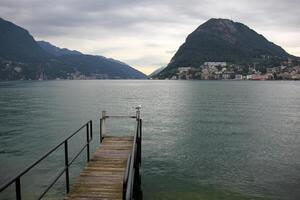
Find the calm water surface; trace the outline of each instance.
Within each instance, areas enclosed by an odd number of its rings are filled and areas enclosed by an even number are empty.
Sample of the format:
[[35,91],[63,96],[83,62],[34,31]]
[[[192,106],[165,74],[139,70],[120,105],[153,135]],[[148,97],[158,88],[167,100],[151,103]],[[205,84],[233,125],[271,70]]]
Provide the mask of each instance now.
[[[293,200],[300,199],[300,82],[197,81],[41,81],[39,82],[0,82],[0,183],[3,183],[74,131],[91,118],[94,123],[94,134],[93,151],[99,141],[98,131],[100,111],[105,110],[111,114],[128,114],[134,111],[133,106],[142,104],[143,130],[143,152],[142,183],[144,199],[282,199]],[[45,188],[63,166],[64,160],[62,148],[37,167],[29,174],[22,178],[22,192],[25,199],[35,198]],[[128,134],[134,130],[134,124],[122,119],[117,126],[116,122],[109,122],[109,131],[113,134]],[[60,199],[64,194],[64,178],[47,194],[47,199]],[[84,141],[84,132],[73,139],[70,144],[71,157]],[[75,179],[85,161],[84,153],[71,169],[72,181]],[[14,194],[13,186],[2,195],[0,199],[9,199]]]

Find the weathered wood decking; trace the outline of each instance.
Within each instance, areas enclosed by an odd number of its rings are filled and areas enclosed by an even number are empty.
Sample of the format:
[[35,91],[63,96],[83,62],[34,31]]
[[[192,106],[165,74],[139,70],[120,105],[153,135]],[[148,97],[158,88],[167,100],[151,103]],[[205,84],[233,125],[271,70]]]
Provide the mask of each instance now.
[[104,199],[111,200],[121,200],[123,197],[123,179],[125,171],[128,155],[131,153],[133,144],[133,136],[104,136],[101,144],[91,160],[84,169],[75,183],[71,189],[70,193],[68,195],[65,199],[68,200],[100,200]]

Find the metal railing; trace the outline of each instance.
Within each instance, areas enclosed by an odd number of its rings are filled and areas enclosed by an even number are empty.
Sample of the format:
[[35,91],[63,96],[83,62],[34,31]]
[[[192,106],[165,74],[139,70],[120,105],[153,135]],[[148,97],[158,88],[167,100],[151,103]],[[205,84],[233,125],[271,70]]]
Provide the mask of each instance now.
[[[50,184],[42,193],[38,198],[38,199],[42,199],[45,195],[58,180],[64,173],[65,175],[66,189],[66,193],[69,193],[70,188],[69,173],[69,168],[70,166],[84,150],[85,148],[87,152],[87,162],[91,161],[90,160],[90,143],[92,140],[93,136],[92,131],[93,133],[92,126],[92,121],[90,120],[82,126],[76,131],[43,156],[24,170],[16,176],[6,183],[1,186],[0,189],[0,193],[10,186],[14,183],[15,183],[15,188],[16,200],[21,200],[22,198],[22,194],[21,187],[22,189],[21,179],[23,175],[24,175],[46,158],[51,154],[56,151],[59,147],[64,146],[64,151],[65,165],[62,171],[54,178]],[[86,143],[74,157],[71,161],[69,161],[68,146],[68,140],[78,133],[83,129],[86,128]]]
[[133,119],[137,119],[137,116],[125,115],[108,115],[107,116],[106,111],[102,111],[102,115],[100,119],[100,143],[101,143],[103,139],[103,135],[106,134],[106,130],[105,123],[106,119],[113,118],[120,119],[129,118]]
[[138,118],[137,119],[137,123],[136,132],[134,136],[133,145],[131,154],[129,154],[126,166],[123,182],[123,200],[141,199],[139,198],[141,191],[141,182],[140,171],[139,171],[141,164],[141,150],[142,130],[142,119]]

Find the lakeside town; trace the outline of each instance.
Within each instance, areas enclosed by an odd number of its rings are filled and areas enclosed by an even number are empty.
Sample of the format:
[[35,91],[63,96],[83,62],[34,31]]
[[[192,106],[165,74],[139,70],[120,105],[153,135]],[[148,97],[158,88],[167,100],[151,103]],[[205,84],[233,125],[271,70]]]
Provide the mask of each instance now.
[[[300,80],[300,65],[295,64],[291,61],[287,61],[276,67],[268,68],[256,66],[254,65],[246,67],[241,65],[226,63],[228,62],[207,62],[203,63],[200,67],[179,67],[175,73],[171,77],[166,79],[175,80]],[[101,73],[97,73],[85,74],[79,71],[74,71],[76,72],[66,74],[66,77],[57,77],[56,80],[86,80],[109,79],[123,79],[118,76],[110,76],[107,74]],[[20,77],[15,80],[30,80],[18,75],[26,68],[26,64],[20,62],[4,61],[0,60],[0,64],[5,66],[5,69],[10,69],[8,70],[12,72],[12,76]],[[38,68],[36,75],[36,80],[48,80],[48,76],[45,70],[45,68],[40,65]],[[150,74],[150,79],[160,79],[158,78],[152,78]]]
[[205,62],[202,66],[198,68],[192,67],[179,67],[177,71],[169,80],[300,80],[300,66],[294,66],[291,61],[287,61],[280,66],[271,68],[266,68],[260,71],[258,67],[252,66],[247,67],[226,63],[228,62]]

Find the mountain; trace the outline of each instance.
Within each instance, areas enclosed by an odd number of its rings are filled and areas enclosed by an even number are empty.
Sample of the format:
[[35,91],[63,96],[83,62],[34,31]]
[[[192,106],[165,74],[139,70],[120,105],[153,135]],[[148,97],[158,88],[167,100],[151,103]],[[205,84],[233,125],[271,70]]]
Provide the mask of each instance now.
[[99,56],[86,55],[79,52],[57,47],[47,42],[43,41],[36,42],[28,31],[10,22],[0,18],[0,80],[32,80],[57,79],[110,79],[145,79],[149,77],[126,64],[116,60]]
[[161,67],[157,69],[150,74],[149,77],[153,77],[157,75],[163,70],[165,69],[165,67]]
[[43,61],[47,59],[52,56],[47,53],[38,45],[34,39],[29,33],[28,31],[10,22],[4,20],[0,17],[0,57],[10,60],[24,61],[28,62],[37,61]]
[[56,56],[69,55],[82,55],[82,53],[78,51],[74,50],[70,50],[66,48],[60,48],[53,45],[48,42],[44,41],[37,41],[38,45],[43,49],[49,53]]
[[187,37],[185,43],[181,45],[177,52],[175,54],[166,68],[160,74],[159,76],[166,77],[175,72],[178,67],[200,67],[205,62],[222,62],[222,61],[234,64],[246,65],[251,63],[255,63],[267,67],[271,67],[280,63],[281,61],[293,56],[289,55],[284,49],[267,40],[264,36],[257,33],[253,30],[243,24],[226,19],[211,19],[201,25]]
[[148,77],[144,74],[124,63],[111,59],[106,58],[101,56],[97,56],[89,55],[81,54],[83,55],[64,55],[59,57],[60,60],[67,65],[75,67],[76,69],[84,74],[94,74],[100,76],[98,77],[104,76],[104,78],[123,79],[147,79]]
[[66,65],[75,67],[77,71],[81,72],[84,74],[93,74],[99,77],[103,77],[118,79],[144,79],[149,78],[137,70],[122,62],[110,58],[106,58],[102,56],[87,55],[75,50],[71,50],[64,48],[60,48],[55,46],[48,42],[41,41],[36,42],[46,51],[51,54],[55,56]]

